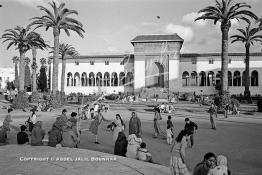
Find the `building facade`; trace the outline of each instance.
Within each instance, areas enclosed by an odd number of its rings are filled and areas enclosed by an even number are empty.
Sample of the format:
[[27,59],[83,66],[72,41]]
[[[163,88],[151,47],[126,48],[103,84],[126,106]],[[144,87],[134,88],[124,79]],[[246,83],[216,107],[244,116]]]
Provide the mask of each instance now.
[[[98,93],[102,92],[107,93],[116,93],[120,92],[131,93],[136,93],[141,92],[144,88],[153,89],[165,90],[170,93],[173,92],[194,92],[197,94],[213,94],[217,93],[215,86],[220,83],[221,57],[219,53],[211,53],[197,54],[199,53],[183,54],[180,53],[183,43],[183,39],[176,34],[170,35],[141,35],[134,38],[131,42],[134,47],[134,54],[113,55],[81,56],[76,59],[67,58],[66,66],[65,87],[65,94],[80,92],[86,94]],[[239,94],[244,92],[245,53],[229,53],[229,73],[228,71],[229,90],[231,94]],[[262,94],[262,53],[250,53],[250,90],[252,95]],[[59,62],[59,91],[61,88],[61,80],[62,64]]]

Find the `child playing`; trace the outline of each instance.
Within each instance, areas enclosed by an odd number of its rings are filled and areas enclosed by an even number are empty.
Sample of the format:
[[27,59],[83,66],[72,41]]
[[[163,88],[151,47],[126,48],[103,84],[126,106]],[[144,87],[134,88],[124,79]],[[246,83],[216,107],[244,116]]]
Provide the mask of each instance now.
[[209,170],[208,175],[230,175],[230,171],[228,170],[227,163],[227,158],[225,156],[221,155],[220,155],[218,156],[217,157],[217,166],[214,168]]
[[146,148],[146,143],[142,142],[140,145],[140,149],[139,147],[137,155],[138,156],[138,160],[141,160],[147,162],[151,162],[152,164],[152,156],[148,151]]
[[27,127],[24,125],[23,124],[20,128],[21,131],[17,133],[17,144],[24,144],[28,142],[29,142],[29,140],[28,135],[25,131]]

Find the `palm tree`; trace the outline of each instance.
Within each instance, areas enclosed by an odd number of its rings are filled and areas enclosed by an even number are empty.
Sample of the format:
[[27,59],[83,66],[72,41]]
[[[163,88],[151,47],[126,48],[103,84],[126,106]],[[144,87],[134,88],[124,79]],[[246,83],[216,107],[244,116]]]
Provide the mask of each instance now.
[[19,66],[19,90],[22,91],[24,90],[24,80],[25,74],[24,70],[25,66],[25,55],[28,50],[35,46],[43,50],[46,45],[42,39],[39,39],[39,34],[33,31],[30,31],[30,26],[28,26],[25,28],[18,26],[13,29],[8,29],[4,31],[6,32],[2,35],[1,39],[4,39],[3,43],[6,42],[8,42],[7,51],[11,46],[15,46],[17,50],[19,50],[20,57]]
[[18,56],[14,56],[12,59],[14,64],[15,64],[15,75],[14,86],[18,89],[19,84],[18,69],[17,65],[19,61],[19,57]]
[[27,57],[25,59],[25,65],[26,63],[25,68],[25,76],[24,83],[26,90],[27,91],[30,86],[31,88],[31,76],[29,64],[31,60]]
[[215,6],[210,6],[206,7],[198,12],[199,13],[203,13],[200,17],[196,18],[195,21],[200,20],[206,20],[206,19],[215,21],[214,22],[214,24],[217,24],[217,22],[221,22],[220,26],[222,34],[222,41],[221,62],[221,74],[222,72],[221,81],[221,92],[219,93],[224,94],[228,89],[228,34],[231,27],[231,21],[234,19],[239,20],[237,21],[243,20],[248,22],[250,20],[246,17],[250,17],[253,18],[257,20],[258,19],[256,15],[247,9],[251,8],[251,6],[243,2],[238,3],[234,3],[233,0],[215,0],[216,3]]
[[44,16],[32,18],[33,22],[30,24],[36,26],[36,28],[44,27],[47,31],[50,28],[54,29],[53,30],[54,42],[53,65],[52,88],[53,94],[55,94],[58,89],[58,70],[59,48],[59,40],[60,30],[64,30],[68,37],[69,36],[70,36],[69,30],[76,32],[79,36],[84,37],[83,34],[84,31],[83,26],[80,22],[73,18],[68,17],[74,14],[78,15],[78,12],[74,10],[70,10],[66,8],[65,7],[65,3],[61,3],[58,8],[54,1],[53,3],[48,3],[52,8],[53,12],[42,6],[38,6],[38,8],[46,13]]
[[[66,57],[68,56],[72,56],[73,58],[73,56],[78,54],[74,47],[70,46],[72,45],[66,44],[60,44],[59,47],[59,54],[61,55],[62,65],[61,83],[61,92],[64,92],[65,78],[66,62]],[[51,53],[55,52],[53,51],[49,52]]]
[[51,68],[52,58],[48,58],[48,88],[51,89]]
[[250,84],[249,70],[250,54],[250,49],[251,45],[254,45],[254,42],[262,42],[262,35],[260,35],[257,33],[261,31],[261,29],[256,27],[251,27],[251,25],[249,22],[246,28],[245,26],[245,29],[236,29],[241,33],[238,35],[234,35],[230,37],[234,40],[232,40],[232,43],[237,42],[241,42],[245,44],[246,55],[245,62],[245,75],[244,73],[245,79],[245,87],[244,96],[247,98],[248,102],[251,102],[251,97],[249,88]]

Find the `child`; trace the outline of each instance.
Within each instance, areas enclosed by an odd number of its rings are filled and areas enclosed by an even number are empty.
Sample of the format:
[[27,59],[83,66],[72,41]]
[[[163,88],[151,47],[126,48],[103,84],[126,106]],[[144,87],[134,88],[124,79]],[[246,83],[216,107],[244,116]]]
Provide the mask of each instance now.
[[170,145],[172,145],[172,139],[173,133],[171,129],[173,129],[168,126],[167,131],[167,143]]
[[140,145],[140,149],[139,147],[137,155],[138,156],[138,160],[141,160],[147,162],[151,162],[152,164],[152,156],[148,151],[146,148],[146,143],[142,142]]
[[227,167],[227,158],[225,156],[221,155],[217,156],[217,166],[214,168],[209,170],[208,175],[230,175],[230,172]]
[[29,142],[29,140],[28,135],[25,131],[27,127],[24,125],[23,124],[20,128],[21,131],[17,133],[17,144],[24,144],[28,142]]
[[[169,114],[167,122],[167,130],[170,129],[171,130],[172,134],[171,135],[172,139],[174,136],[174,126],[171,120],[171,116]],[[169,131],[167,131],[167,133],[168,135],[168,132],[171,132]],[[167,136],[167,137],[168,137],[169,136]]]

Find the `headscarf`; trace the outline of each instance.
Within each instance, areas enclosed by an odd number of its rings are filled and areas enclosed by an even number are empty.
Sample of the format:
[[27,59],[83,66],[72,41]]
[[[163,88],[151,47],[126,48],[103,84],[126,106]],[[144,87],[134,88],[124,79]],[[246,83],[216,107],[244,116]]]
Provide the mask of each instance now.
[[142,139],[141,138],[137,138],[135,134],[132,134],[128,136],[128,144],[131,145],[138,143],[139,143],[139,146],[141,142],[142,144]]
[[223,165],[227,166],[227,158],[225,156],[221,155],[217,156],[217,165]]

